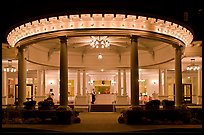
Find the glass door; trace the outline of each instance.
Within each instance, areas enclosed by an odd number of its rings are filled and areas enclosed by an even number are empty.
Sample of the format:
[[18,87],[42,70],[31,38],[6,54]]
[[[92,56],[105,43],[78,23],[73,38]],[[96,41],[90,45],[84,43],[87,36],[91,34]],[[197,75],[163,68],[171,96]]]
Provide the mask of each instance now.
[[[33,100],[33,84],[27,84],[26,89],[25,95],[27,100],[30,101],[28,100]],[[19,101],[18,100],[18,84],[16,84],[15,87],[15,102]]]
[[192,84],[183,84],[183,99],[184,103],[192,103]]
[[[183,94],[182,92],[183,99],[183,103],[192,103],[192,84],[182,84],[182,88]],[[174,102],[175,100],[175,83],[174,85]]]

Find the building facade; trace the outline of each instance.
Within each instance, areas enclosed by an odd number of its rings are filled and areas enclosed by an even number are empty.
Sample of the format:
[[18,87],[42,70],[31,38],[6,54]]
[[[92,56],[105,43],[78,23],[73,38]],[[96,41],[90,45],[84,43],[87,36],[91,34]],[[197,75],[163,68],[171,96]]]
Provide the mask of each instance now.
[[[82,14],[78,15],[68,15],[48,18],[44,18],[23,24],[16,28],[8,34],[8,44],[2,46],[11,46],[11,48],[3,48],[2,53],[2,105],[15,104],[16,100],[22,104],[25,100],[32,100],[41,101],[53,93],[55,103],[65,107],[69,104],[80,105],[87,105],[91,103],[91,98],[90,94],[93,88],[97,91],[96,100],[96,104],[108,104],[129,105],[133,106],[143,104],[153,99],[158,99],[162,101],[163,99],[174,100],[178,106],[185,102],[192,104],[202,104],[202,42],[198,41],[193,41],[193,35],[188,29],[179,24],[166,20],[143,16],[119,14]],[[195,64],[201,67],[197,70],[186,70],[187,66]],[[4,68],[8,66],[10,69],[13,65],[17,70],[16,72],[7,72]]]

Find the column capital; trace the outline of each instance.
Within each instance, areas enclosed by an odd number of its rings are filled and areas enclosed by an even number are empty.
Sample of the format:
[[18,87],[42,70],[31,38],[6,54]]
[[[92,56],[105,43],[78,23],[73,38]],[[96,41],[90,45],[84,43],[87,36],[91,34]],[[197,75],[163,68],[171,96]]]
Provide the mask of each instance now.
[[130,37],[131,41],[137,42],[138,38],[139,37],[135,35],[131,35]]
[[172,47],[176,49],[182,49],[183,47],[183,46],[172,44]]
[[67,43],[67,38],[68,40],[67,36],[60,36],[57,38],[59,38],[61,43]]
[[15,48],[19,49],[17,50],[19,51],[23,51],[25,48],[23,46],[19,46]]

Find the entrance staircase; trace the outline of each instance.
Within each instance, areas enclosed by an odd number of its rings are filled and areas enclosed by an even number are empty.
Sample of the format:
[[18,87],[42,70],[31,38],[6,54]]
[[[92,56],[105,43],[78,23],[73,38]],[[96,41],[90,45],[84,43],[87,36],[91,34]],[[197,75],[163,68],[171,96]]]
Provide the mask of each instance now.
[[90,112],[115,112],[115,106],[112,104],[92,104],[90,107]]

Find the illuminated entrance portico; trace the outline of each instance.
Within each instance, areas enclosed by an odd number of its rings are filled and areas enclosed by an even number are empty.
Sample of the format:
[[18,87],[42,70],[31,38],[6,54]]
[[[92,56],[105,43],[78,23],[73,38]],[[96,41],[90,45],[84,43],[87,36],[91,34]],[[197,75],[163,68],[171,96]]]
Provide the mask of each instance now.
[[[27,23],[20,26],[11,31],[8,36],[8,42],[13,47],[23,47],[27,48],[27,60],[30,62],[52,67],[59,68],[60,66],[60,82],[64,79],[60,85],[60,106],[68,106],[67,97],[68,93],[67,88],[67,70],[70,68],[83,68],[87,70],[94,69],[101,67],[109,69],[118,69],[128,67],[131,71],[131,86],[130,91],[131,95],[131,105],[134,106],[139,105],[139,86],[138,82],[139,78],[138,67],[146,67],[154,65],[159,65],[160,63],[164,63],[174,59],[174,54],[176,58],[175,66],[176,72],[176,104],[177,106],[181,105],[181,76],[181,56],[183,49],[192,42],[193,36],[191,32],[183,26],[166,20],[142,16],[118,14],[83,14],[79,15],[60,16],[42,19]],[[99,65],[93,63],[92,59],[95,49],[90,49],[90,43],[92,35],[101,36],[108,36],[110,43],[110,49],[106,53],[108,56],[111,52],[112,56],[118,52],[116,56],[113,59],[118,61],[111,64],[105,64],[101,61]],[[42,47],[46,48],[51,55],[48,60],[37,58],[34,53],[42,54],[43,56],[47,56],[47,54],[39,51]],[[58,41],[59,43],[59,37],[67,37],[67,51],[65,47],[65,42],[61,42],[60,57],[60,65],[59,62],[59,54],[54,52],[59,50]],[[19,82],[19,87],[19,92],[23,91],[23,87],[20,86],[25,84]],[[150,46],[145,45],[146,42],[153,44]],[[18,72],[19,76],[23,76],[23,72]],[[111,60],[106,59],[106,63],[111,63]],[[66,55],[68,50],[68,60],[65,59]],[[165,51],[168,51],[169,55],[165,55]],[[71,62],[71,58],[78,58]],[[69,66],[65,66],[67,62]],[[113,54],[112,50],[116,51]],[[174,47],[176,48],[174,52]],[[77,53],[77,48],[79,49]]]

